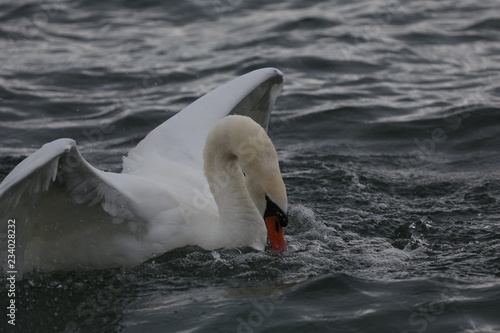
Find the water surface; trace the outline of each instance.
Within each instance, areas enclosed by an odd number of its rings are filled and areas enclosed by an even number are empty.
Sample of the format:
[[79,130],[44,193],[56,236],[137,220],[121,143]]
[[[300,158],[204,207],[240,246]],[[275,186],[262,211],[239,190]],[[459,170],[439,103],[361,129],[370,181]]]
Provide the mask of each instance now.
[[[238,1],[131,1],[59,0],[55,1],[3,1],[0,10],[0,180],[19,162],[46,142],[65,136],[75,139],[87,161],[104,170],[120,171],[122,156],[154,128],[206,92],[235,77],[261,67],[275,66],[285,73],[285,86],[272,115],[270,133],[278,151],[290,202],[290,222],[286,232],[290,251],[279,255],[247,249],[207,251],[194,247],[180,249],[156,258],[136,268],[88,272],[56,273],[33,272],[17,285],[19,308],[15,330],[2,319],[0,332],[480,332],[498,332],[500,300],[500,152],[500,19],[497,1]],[[1,293],[2,304],[7,304],[6,293]]]

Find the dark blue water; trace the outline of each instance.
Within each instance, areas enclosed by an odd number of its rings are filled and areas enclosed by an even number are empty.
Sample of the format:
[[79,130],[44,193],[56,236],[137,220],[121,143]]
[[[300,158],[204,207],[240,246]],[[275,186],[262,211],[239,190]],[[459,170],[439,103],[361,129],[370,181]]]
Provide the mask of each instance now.
[[[18,283],[16,327],[8,326],[2,313],[0,332],[479,332],[500,332],[500,62],[500,4],[496,1],[247,1],[235,0],[199,1],[56,0],[46,1],[1,1],[0,7],[0,179],[4,178],[16,164],[44,143],[64,136],[76,139],[83,155],[100,169],[120,171],[122,157],[152,129],[208,91],[233,78],[260,67],[275,66],[285,73],[285,84],[271,121],[270,133],[279,153],[290,204],[290,222],[286,231],[290,252],[277,255],[248,249],[205,251],[195,247],[176,250],[133,269],[62,273],[32,273]],[[0,297],[4,310],[7,305],[6,291]]]

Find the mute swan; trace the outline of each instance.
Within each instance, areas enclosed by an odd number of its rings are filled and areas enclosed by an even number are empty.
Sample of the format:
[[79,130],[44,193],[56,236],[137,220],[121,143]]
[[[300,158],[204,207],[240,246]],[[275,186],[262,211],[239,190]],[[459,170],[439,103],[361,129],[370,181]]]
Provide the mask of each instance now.
[[[155,129],[124,157],[122,173],[105,172],[92,167],[81,155],[72,139],[59,139],[45,145],[21,162],[0,184],[0,253],[4,272],[15,271],[20,275],[35,268],[46,270],[70,270],[136,266],[156,255],[187,245],[197,245],[208,250],[219,248],[249,246],[262,251],[265,247],[268,234],[272,249],[279,251],[287,250],[282,228],[287,224],[287,199],[285,186],[280,173],[276,151],[266,132],[270,113],[283,81],[281,71],[271,68],[254,71],[233,80],[202,97]],[[11,224],[15,224],[16,264],[7,260],[8,236]]]

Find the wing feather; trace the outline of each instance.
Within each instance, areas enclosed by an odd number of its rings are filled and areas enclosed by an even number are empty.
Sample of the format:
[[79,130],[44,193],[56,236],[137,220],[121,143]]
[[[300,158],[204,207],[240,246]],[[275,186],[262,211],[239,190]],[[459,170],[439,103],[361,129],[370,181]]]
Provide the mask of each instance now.
[[123,162],[123,173],[129,173],[146,172],[151,175],[150,163],[165,159],[171,161],[178,161],[195,168],[201,170],[203,164],[202,153],[207,135],[219,120],[230,114],[236,114],[248,116],[260,124],[264,129],[268,128],[270,114],[277,96],[282,87],[283,81],[283,74],[275,68],[264,68],[249,73],[239,77],[221,86],[201,97],[148,134],[136,147],[131,150]]
[[[82,229],[91,230],[104,221],[114,222],[121,221],[142,221],[139,217],[131,211],[131,198],[121,190],[109,182],[106,173],[91,166],[80,154],[74,141],[70,139],[59,139],[45,145],[20,163],[4,180],[0,185],[0,211],[1,225],[0,236],[2,256],[2,267],[7,271],[6,263],[7,219],[16,219],[16,256],[18,263],[18,272],[22,274],[24,268],[29,269],[35,259],[24,257],[25,251],[33,240],[50,239],[63,232],[70,234]],[[135,228],[129,233],[138,232],[145,228]]]

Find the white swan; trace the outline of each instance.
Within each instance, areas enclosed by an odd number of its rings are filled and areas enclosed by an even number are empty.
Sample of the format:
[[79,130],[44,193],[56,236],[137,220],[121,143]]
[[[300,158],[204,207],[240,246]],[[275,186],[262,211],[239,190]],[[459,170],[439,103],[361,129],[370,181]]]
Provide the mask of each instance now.
[[[265,131],[275,99],[282,86],[282,73],[275,69],[269,68],[254,71],[231,81],[199,99],[151,132],[124,159],[122,173],[104,172],[93,167],[81,157],[74,141],[70,139],[60,139],[47,144],[20,163],[0,184],[0,252],[4,273],[15,269],[20,275],[35,268],[46,270],[76,270],[138,265],[154,256],[179,247],[197,245],[207,250],[219,248],[249,246],[259,250],[264,250],[269,235],[272,248],[279,251],[287,250],[282,228],[287,224],[287,203],[286,190],[280,173],[276,151]],[[15,223],[16,259],[14,267],[7,259],[8,224]]]

